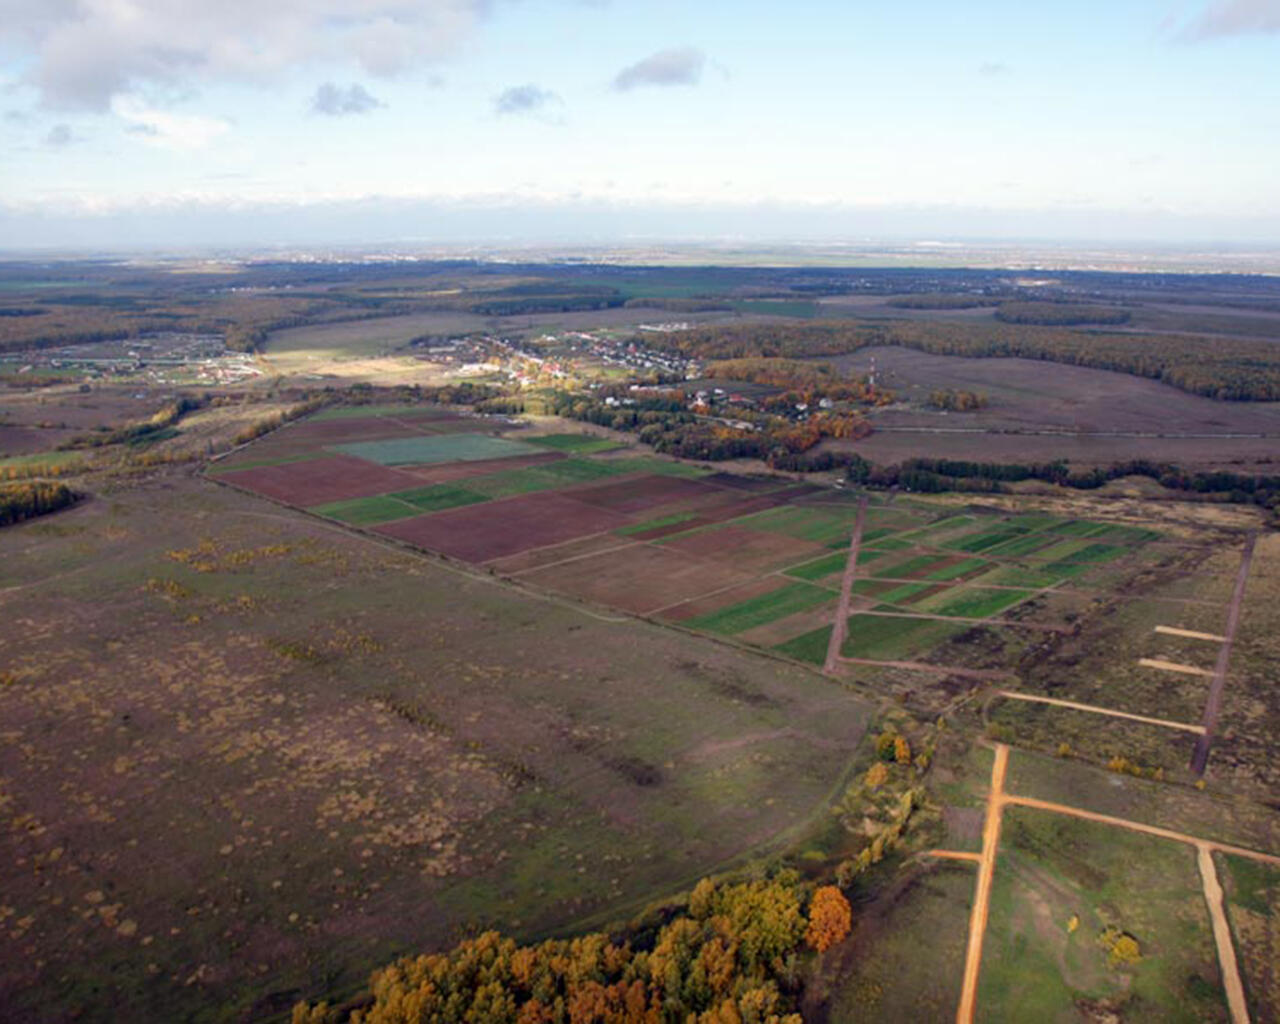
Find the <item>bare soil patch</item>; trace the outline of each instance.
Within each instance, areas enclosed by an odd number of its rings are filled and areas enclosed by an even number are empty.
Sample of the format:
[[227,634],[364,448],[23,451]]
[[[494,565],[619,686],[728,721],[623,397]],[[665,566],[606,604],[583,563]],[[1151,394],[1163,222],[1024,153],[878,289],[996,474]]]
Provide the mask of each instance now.
[[731,525],[708,530],[703,530],[672,538],[662,545],[667,549],[727,563],[745,571],[769,571],[806,561],[827,553],[828,549],[821,545],[776,533],[766,533],[739,526]]
[[748,582],[748,575],[727,566],[692,558],[684,553],[671,552],[649,546],[637,546],[527,573],[522,578],[556,590],[584,597],[625,610],[643,614],[710,592]]
[[644,512],[669,503],[697,498],[710,497],[720,493],[718,489],[699,481],[678,477],[656,475],[626,476],[602,484],[575,489],[571,492],[573,501],[622,514]]
[[421,479],[412,475],[345,455],[334,456],[223,473],[220,479],[297,506],[307,507],[344,499],[411,489],[421,485]]
[[440,553],[478,563],[500,558],[531,549],[564,542],[584,535],[608,531],[627,524],[628,518],[606,509],[595,508],[556,493],[543,492],[394,522],[375,528],[379,532]]

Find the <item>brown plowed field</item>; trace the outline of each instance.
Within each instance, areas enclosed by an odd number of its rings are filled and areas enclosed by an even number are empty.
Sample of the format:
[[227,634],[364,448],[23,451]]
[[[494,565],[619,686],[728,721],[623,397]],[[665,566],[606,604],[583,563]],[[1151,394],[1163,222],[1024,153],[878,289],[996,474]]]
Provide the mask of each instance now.
[[787,585],[786,581],[768,575],[708,596],[699,597],[663,611],[661,618],[669,621],[678,622],[712,613],[726,607],[758,597]]
[[768,533],[731,525],[709,530],[704,530],[672,538],[663,544],[664,548],[718,561],[752,572],[767,571],[807,561],[828,553],[829,549],[815,543],[774,533]]
[[419,480],[428,483],[443,483],[557,461],[566,457],[557,451],[498,459],[491,459],[462,462],[444,463],[414,467],[400,467],[404,472],[411,473]]
[[[788,503],[789,497],[795,497],[797,492],[793,489],[772,494],[745,498],[724,488],[719,499],[709,501],[706,507],[699,508],[695,518],[632,535],[638,540],[655,540],[703,527],[715,525]],[[799,492],[807,494],[807,488]]]
[[613,549],[626,547],[638,543],[631,538],[607,533],[573,539],[560,544],[517,553],[510,556],[489,561],[489,567],[500,573],[514,575]]
[[750,581],[750,576],[727,566],[691,558],[685,554],[645,545],[638,545],[621,551],[602,554],[524,574],[521,578],[552,589],[584,597],[635,613],[651,613],[668,605]]
[[639,513],[676,501],[712,496],[723,492],[719,489],[698,481],[685,478],[653,475],[618,478],[598,485],[576,489],[571,493],[574,501],[619,513]]
[[360,497],[410,489],[421,486],[421,480],[415,476],[345,455],[335,455],[329,457],[223,473],[220,479],[292,505],[307,507],[344,499]]
[[479,505],[475,505],[389,523],[375,528],[379,532],[446,555],[478,563],[616,528],[627,524],[628,520],[617,513],[589,506],[554,493],[543,492]]

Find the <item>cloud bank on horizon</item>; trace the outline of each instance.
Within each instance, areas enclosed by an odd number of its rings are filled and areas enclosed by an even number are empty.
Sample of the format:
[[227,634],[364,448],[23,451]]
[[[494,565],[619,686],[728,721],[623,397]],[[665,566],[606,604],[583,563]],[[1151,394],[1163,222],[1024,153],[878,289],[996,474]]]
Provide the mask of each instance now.
[[[1191,225],[1204,237],[1280,222],[1280,189],[1271,173],[1280,153],[1280,0],[1201,0],[1171,19],[1162,0],[1012,8],[1003,0],[978,0],[961,11],[944,0],[923,0],[909,11],[812,0],[782,9],[766,0],[691,5],[675,0],[270,0],[0,0],[0,211],[14,225],[80,219],[169,211],[288,209],[295,214],[408,202],[423,210],[552,209],[589,234],[646,223],[645,210],[739,209],[744,236],[761,229],[750,210],[789,210],[799,232],[815,208],[843,210],[833,226],[917,222],[909,211],[956,212],[955,223],[1004,235],[1035,224],[1075,224],[1077,237],[1121,223]],[[514,237],[537,221],[508,215]]]

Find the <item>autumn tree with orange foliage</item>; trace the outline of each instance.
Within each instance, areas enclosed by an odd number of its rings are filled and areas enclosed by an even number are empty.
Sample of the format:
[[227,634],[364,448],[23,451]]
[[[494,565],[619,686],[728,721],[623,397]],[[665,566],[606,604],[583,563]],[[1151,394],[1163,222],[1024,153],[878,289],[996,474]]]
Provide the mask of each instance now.
[[852,920],[850,903],[836,886],[823,886],[816,891],[811,903],[805,939],[808,945],[820,953],[844,939],[850,933]]

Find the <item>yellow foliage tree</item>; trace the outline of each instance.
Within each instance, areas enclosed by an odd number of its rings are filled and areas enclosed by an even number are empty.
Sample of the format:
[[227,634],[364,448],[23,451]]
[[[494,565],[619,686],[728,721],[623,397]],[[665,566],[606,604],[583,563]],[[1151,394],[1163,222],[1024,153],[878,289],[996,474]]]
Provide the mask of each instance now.
[[822,886],[815,892],[810,908],[808,925],[805,937],[808,944],[820,953],[847,936],[851,928],[851,908],[847,900],[836,886]]

